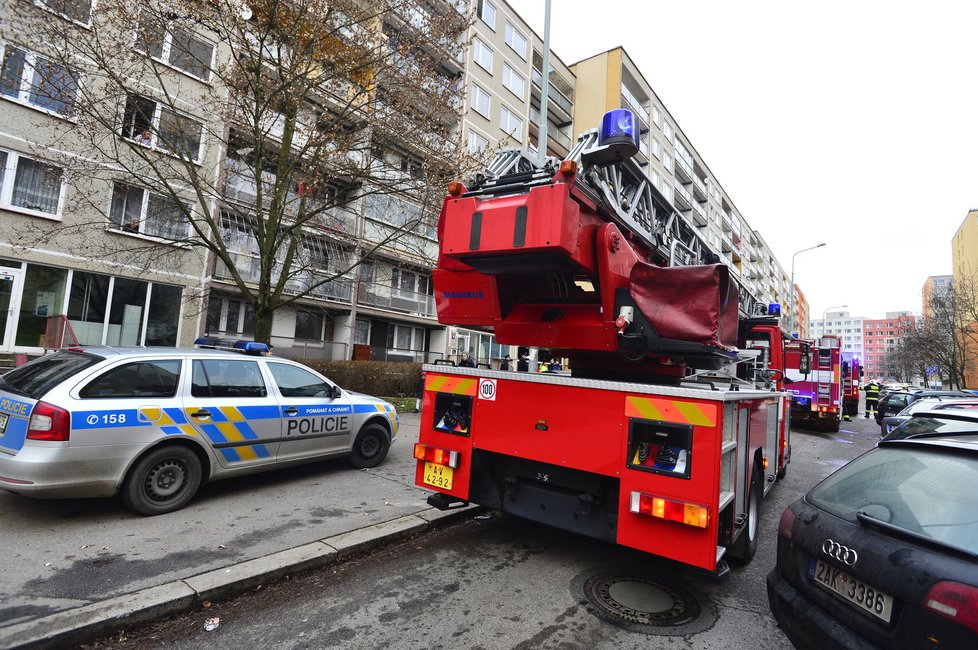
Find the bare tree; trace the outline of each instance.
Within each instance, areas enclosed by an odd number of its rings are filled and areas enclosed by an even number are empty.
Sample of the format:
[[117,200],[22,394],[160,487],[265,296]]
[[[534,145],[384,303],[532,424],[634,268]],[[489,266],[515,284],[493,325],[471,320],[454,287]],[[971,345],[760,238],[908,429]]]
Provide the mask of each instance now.
[[[34,3],[6,1],[4,39],[39,49],[32,85],[34,93],[47,93],[63,116],[37,147],[39,155],[76,187],[111,187],[111,200],[93,189],[85,211],[78,207],[61,223],[30,224],[12,237],[24,249],[45,243],[96,258],[145,269],[186,264],[186,250],[201,250],[215,264],[211,271],[228,280],[255,311],[257,340],[269,340],[274,311],[305,297],[320,296],[351,276],[351,269],[379,248],[395,246],[405,255],[431,262],[431,235],[446,181],[476,164],[463,155],[460,131],[462,36],[469,20],[450,2],[431,0],[102,0],[92,6],[83,1],[43,0]],[[130,236],[94,237],[95,228]]]
[[954,387],[964,387],[966,383],[966,373],[973,363],[971,359],[978,346],[978,340],[974,327],[974,316],[978,311],[978,306],[973,303],[974,289],[967,281],[955,279],[954,283],[945,290],[932,295],[918,327],[904,340],[903,353],[915,361],[918,366],[936,365],[940,368],[942,378],[946,378]]

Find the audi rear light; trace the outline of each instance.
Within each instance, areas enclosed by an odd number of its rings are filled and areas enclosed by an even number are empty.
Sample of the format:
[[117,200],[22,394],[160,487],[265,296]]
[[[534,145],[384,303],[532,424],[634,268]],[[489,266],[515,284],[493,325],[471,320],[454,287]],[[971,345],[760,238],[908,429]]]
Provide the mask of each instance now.
[[794,511],[789,507],[783,512],[779,522],[778,531],[778,535],[788,540],[793,540],[793,532],[796,516]]
[[949,581],[942,581],[934,585],[929,591],[924,601],[924,608],[955,622],[978,634],[978,588]]
[[630,512],[646,515],[665,520],[673,521],[700,528],[707,528],[709,524],[709,511],[707,507],[696,504],[683,502],[638,492],[631,492]]
[[442,465],[453,468],[457,468],[459,463],[459,452],[447,450],[427,445],[420,443],[416,443],[414,447],[414,457],[418,460]]
[[35,405],[31,414],[26,438],[31,440],[54,441],[68,441],[70,434],[70,413],[66,410],[39,400]]

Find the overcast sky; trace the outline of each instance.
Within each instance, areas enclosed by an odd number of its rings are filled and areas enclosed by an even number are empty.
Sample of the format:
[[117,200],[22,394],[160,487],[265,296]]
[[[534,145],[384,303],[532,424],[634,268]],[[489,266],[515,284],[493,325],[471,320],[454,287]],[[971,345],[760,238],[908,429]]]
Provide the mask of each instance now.
[[[926,3],[897,0],[825,0],[815,3],[757,0],[590,1],[552,0],[551,48],[567,65],[622,45],[751,227],[759,230],[789,275],[793,253],[825,240],[828,246],[795,257],[795,280],[810,302],[812,318],[821,318],[823,310],[846,304],[853,315],[880,318],[889,310],[921,311],[921,288],[928,275],[951,274],[951,238],[970,210],[978,205],[978,1],[932,0]],[[510,0],[510,5],[543,37],[545,0]]]

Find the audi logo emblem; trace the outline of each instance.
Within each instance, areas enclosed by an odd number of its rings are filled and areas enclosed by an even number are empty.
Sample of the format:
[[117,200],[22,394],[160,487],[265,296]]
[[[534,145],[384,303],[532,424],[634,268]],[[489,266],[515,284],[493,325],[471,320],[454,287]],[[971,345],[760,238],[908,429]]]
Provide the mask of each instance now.
[[831,539],[826,539],[823,543],[821,549],[823,554],[827,556],[835,559],[849,566],[854,566],[858,559],[858,555],[856,551]]

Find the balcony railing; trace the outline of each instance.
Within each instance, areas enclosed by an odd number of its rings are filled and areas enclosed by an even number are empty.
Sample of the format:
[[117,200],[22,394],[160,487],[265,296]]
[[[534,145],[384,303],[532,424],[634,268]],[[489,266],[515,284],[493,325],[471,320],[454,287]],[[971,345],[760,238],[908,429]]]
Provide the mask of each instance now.
[[[286,291],[293,294],[308,292],[308,296],[342,302],[350,302],[352,294],[352,282],[347,278],[336,278],[313,288],[316,283],[329,272],[309,270],[297,275],[286,282]],[[235,267],[244,282],[257,283],[260,276],[260,260],[258,256],[247,252],[230,252]],[[219,260],[215,269],[214,278],[226,281],[232,281],[232,275],[225,264]],[[273,270],[273,277],[279,277],[280,270]]]
[[[571,138],[560,130],[558,126],[548,120],[548,137],[569,150],[572,148],[572,143]],[[540,115],[540,111],[532,107],[530,109],[530,123],[539,129]]]
[[708,195],[706,187],[702,180],[694,173],[692,176],[692,181],[694,189],[694,193],[699,201],[706,202]]
[[674,182],[675,195],[676,199],[676,205],[681,211],[685,211],[691,209],[694,203],[693,199],[687,190],[678,182]]
[[691,204],[693,211],[693,219],[697,226],[704,226],[708,225],[708,219],[705,211],[698,202],[694,201]]
[[422,293],[399,290],[386,285],[375,283],[363,283],[360,288],[358,299],[359,304],[387,310],[420,315],[430,317],[435,317],[434,296]]
[[677,155],[674,160],[675,161],[675,165],[674,169],[677,176],[681,177],[681,179],[687,182],[691,181],[694,176],[691,164],[681,156]]
[[[569,115],[573,115],[573,105],[572,101],[551,83],[549,86],[548,98],[553,101],[564,111]],[[542,89],[542,72],[534,67],[531,74],[532,83]]]

